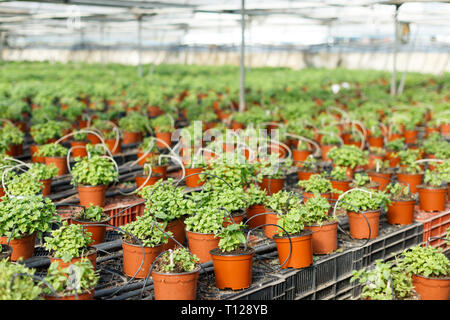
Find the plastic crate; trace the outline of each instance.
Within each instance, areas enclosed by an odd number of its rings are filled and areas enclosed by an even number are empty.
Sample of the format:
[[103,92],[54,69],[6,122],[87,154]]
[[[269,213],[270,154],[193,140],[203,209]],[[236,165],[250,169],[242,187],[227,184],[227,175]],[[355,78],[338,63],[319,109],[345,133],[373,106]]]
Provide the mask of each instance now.
[[250,288],[229,295],[225,295],[220,298],[223,300],[285,300],[285,284],[283,280],[278,277],[274,276],[268,276],[270,280],[262,283],[256,283],[252,284]]
[[114,196],[111,200],[104,208],[104,213],[113,218],[108,223],[116,227],[119,227],[126,224],[136,220],[136,216],[140,216],[144,213],[145,205],[145,200],[136,196]]
[[433,247],[439,247],[445,250],[449,247],[447,243],[444,239],[438,239],[446,236],[446,231],[450,226],[450,209],[448,206],[445,211],[440,212],[436,213],[428,213],[417,209],[415,213],[415,221],[423,224],[423,231],[422,244],[426,245],[428,240],[428,244]]

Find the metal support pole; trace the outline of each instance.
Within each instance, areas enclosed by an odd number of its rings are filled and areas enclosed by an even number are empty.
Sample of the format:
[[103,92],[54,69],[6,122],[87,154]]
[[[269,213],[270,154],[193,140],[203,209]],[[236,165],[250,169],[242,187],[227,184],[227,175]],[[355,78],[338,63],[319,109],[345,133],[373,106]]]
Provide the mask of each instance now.
[[396,96],[396,77],[397,59],[397,55],[399,39],[398,35],[399,31],[398,20],[398,13],[400,5],[396,3],[395,8],[394,20],[395,28],[394,30],[395,34],[394,46],[393,59],[393,68],[391,84],[391,88],[390,92],[392,96]]
[[0,62],[3,61],[3,54],[4,38],[4,32],[0,31]]
[[240,94],[239,107],[239,111],[244,111],[245,107],[245,64],[244,66],[245,60],[244,62],[245,54],[245,0],[241,0],[241,39],[240,66]]
[[137,46],[138,52],[138,76],[141,77],[142,77],[142,49],[142,15],[137,15],[138,29],[138,48]]

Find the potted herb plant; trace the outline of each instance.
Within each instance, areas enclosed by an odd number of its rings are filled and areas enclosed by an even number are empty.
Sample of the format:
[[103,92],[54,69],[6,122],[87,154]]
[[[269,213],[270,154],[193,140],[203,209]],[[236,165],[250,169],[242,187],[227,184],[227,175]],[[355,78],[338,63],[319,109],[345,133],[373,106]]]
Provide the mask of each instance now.
[[71,217],[71,223],[75,224],[79,224],[83,225],[84,229],[83,230],[91,233],[91,238],[93,241],[90,245],[96,245],[104,242],[105,235],[106,231],[106,224],[109,218],[104,212],[104,208],[97,206],[91,205],[86,207],[79,211],[74,213]]
[[350,188],[365,188],[374,190],[378,190],[379,186],[379,183],[371,180],[367,173],[355,173],[354,175],[354,179],[352,183],[349,184]]
[[35,143],[30,146],[30,150],[32,157],[32,162],[45,162],[45,157],[35,155],[41,145],[51,143],[56,141],[56,139],[62,137],[62,128],[61,124],[57,121],[51,120],[46,122],[33,125],[30,129],[30,133]]
[[70,143],[72,150],[72,155],[74,158],[77,157],[87,157],[86,146],[89,142],[87,139],[87,133],[85,132],[79,131],[75,133],[74,133],[72,137],[74,138],[70,141]]
[[246,213],[247,224],[248,224],[250,228],[256,228],[261,225],[265,224],[265,216],[263,215],[257,216],[253,218],[255,215],[263,213],[268,211],[265,206],[267,199],[267,195],[265,191],[260,189],[257,185],[251,184],[245,191],[245,200],[247,204]]
[[106,200],[106,191],[109,184],[118,180],[118,172],[114,164],[110,158],[94,155],[92,156],[83,158],[76,162],[72,170],[72,179],[71,184],[77,187],[80,203],[81,205],[86,207],[90,205],[104,207]]
[[64,268],[83,258],[87,258],[95,268],[97,255],[97,249],[90,246],[93,242],[91,233],[85,230],[83,225],[79,224],[69,224],[67,220],[65,220],[58,229],[52,230],[49,237],[45,237],[44,247],[50,252],[49,258],[51,262],[57,262],[61,268]]
[[400,157],[398,156],[398,152],[405,149],[404,137],[399,139],[395,139],[387,142],[385,146],[386,152],[385,160],[388,160],[391,168],[398,166],[400,162]]
[[58,222],[60,218],[56,214],[56,210],[55,206],[50,199],[37,196],[24,198],[22,197],[4,197],[2,202],[0,202],[0,212],[3,212],[0,216],[0,243],[9,245],[13,250],[11,257],[11,261],[16,261],[20,258],[27,259],[33,256],[36,237],[41,237],[43,232],[49,231],[53,222]]
[[[155,184],[159,179],[162,179],[162,174],[153,172],[153,168],[151,164],[152,159],[151,162],[146,162],[144,165],[142,173],[137,173],[135,177],[135,180],[137,188],[140,189],[143,187]],[[150,158],[153,159],[155,158]]]
[[309,155],[311,155],[312,151],[310,149],[309,145],[306,141],[300,140],[298,140],[298,142],[294,149],[292,151],[292,155],[294,163],[299,161],[302,162],[306,160]]
[[271,154],[268,159],[262,159],[260,162],[260,167],[258,175],[258,180],[261,181],[260,186],[261,189],[265,190],[268,195],[274,194],[282,190],[284,183],[286,179],[286,172],[291,168],[292,164],[292,160],[288,158],[284,160],[278,160],[278,154]]
[[119,126],[122,132],[122,143],[125,144],[137,143],[143,140],[143,133],[145,133],[147,129],[148,123],[148,119],[144,116],[137,112],[132,112],[119,119]]
[[[336,166],[331,170],[329,178],[328,179],[330,182],[333,189],[341,191],[341,193],[345,192],[350,189],[350,186],[349,186],[352,181],[346,174],[346,168],[338,166]],[[339,193],[332,192],[331,195],[331,199],[333,200],[337,200],[339,196]]]
[[400,182],[406,183],[409,185],[411,193],[417,193],[418,191],[417,186],[422,184],[423,176],[424,178],[423,168],[417,163],[414,161],[418,160],[418,150],[407,149],[409,150],[405,150],[398,152],[401,159],[401,165],[399,170],[397,173],[397,180]]
[[151,275],[153,279],[154,289],[154,296],[155,300],[196,300],[197,284],[200,269],[199,260],[195,255],[190,253],[187,249],[179,247],[174,250],[170,250],[161,255],[155,263]]
[[328,154],[328,158],[333,162],[333,166],[339,166],[347,168],[347,175],[349,178],[353,178],[353,173],[356,166],[361,165],[361,166],[367,164],[368,160],[366,153],[357,147],[353,145],[342,145],[344,146],[336,147],[330,150]]
[[393,224],[409,225],[409,224],[413,223],[414,213],[414,207],[416,203],[416,197],[409,192],[409,187],[397,182],[398,183],[392,183],[387,186],[385,192],[389,195],[390,201],[386,215],[388,223]]
[[231,224],[222,229],[218,235],[220,239],[219,243],[219,247],[210,251],[213,262],[216,285],[219,289],[231,288],[233,290],[239,290],[247,288],[252,284],[252,267],[253,257],[255,253],[255,249],[242,245],[246,244],[246,238],[243,231],[246,225],[240,224]]
[[24,133],[18,128],[10,122],[6,122],[0,130],[0,148],[6,152],[9,155],[13,157],[19,156],[23,153]]
[[168,114],[163,114],[151,120],[151,124],[154,129],[155,133],[155,137],[162,141],[155,141],[158,147],[163,149],[171,146],[171,140],[172,134],[175,129],[173,123],[173,118]]
[[[166,228],[167,222],[157,222],[155,218],[149,215],[138,216],[136,220],[121,227],[124,232],[122,236],[123,260],[123,271],[127,276],[137,278],[146,278],[155,259],[160,253],[164,251],[163,244],[168,242],[168,235],[172,236],[172,232],[168,231],[167,234],[162,231]],[[144,258],[143,252],[146,254]]]
[[11,197],[31,197],[42,193],[43,188],[43,184],[39,181],[37,177],[26,172],[20,174],[12,173],[4,180],[8,180],[4,184],[6,189],[5,192]]
[[448,191],[447,181],[445,181],[445,176],[437,170],[432,170],[426,169],[424,176],[424,182],[422,185],[418,185],[417,187],[419,195],[419,203],[420,209],[428,212],[439,211],[439,212],[445,210],[446,204],[446,198]]
[[450,261],[443,253],[441,248],[437,248],[418,245],[411,248],[406,249],[402,252],[398,263],[399,267],[403,272],[412,277],[412,283],[421,300],[448,300],[450,292]]
[[67,173],[67,161],[66,157],[68,153],[68,149],[60,144],[50,143],[40,146],[36,154],[39,157],[43,157],[46,165],[54,164],[58,169],[58,177]]
[[302,165],[303,166],[298,166],[297,172],[298,180],[308,180],[311,176],[311,175],[319,173],[319,170],[317,164],[317,159],[310,155]]
[[319,195],[327,199],[331,199],[331,193],[335,193],[340,194],[341,191],[333,189],[331,182],[320,174],[314,174],[307,180],[302,180],[298,181],[297,185],[299,186],[302,191],[303,197],[305,204],[309,199]]
[[198,173],[203,172],[207,165],[202,156],[198,154],[192,154],[188,161],[186,162],[183,160],[185,168],[185,180],[186,186],[193,188],[203,186],[204,182],[202,178]]
[[44,196],[48,196],[51,192],[51,185],[52,179],[58,175],[58,168],[52,163],[48,165],[41,163],[32,163],[29,170],[28,169],[28,173],[37,177],[39,181],[43,184],[42,195]]
[[157,158],[159,154],[159,151],[157,145],[156,145],[154,137],[150,136],[143,139],[143,140],[139,145],[137,155],[138,162],[139,166],[144,166],[144,165],[148,159]]
[[394,174],[394,169],[390,167],[389,161],[385,160],[381,161],[382,160],[376,160],[375,165],[375,167],[366,171],[371,181],[376,182],[380,185],[379,186],[378,189],[382,191],[384,190],[391,181],[392,178]]
[[332,132],[329,133],[322,136],[320,149],[321,147],[321,156],[323,161],[329,160],[328,153],[332,148],[337,147],[342,144],[342,140],[340,139],[336,133]]
[[36,271],[35,269],[29,268],[22,264],[18,263],[12,263],[6,259],[0,259],[0,300],[35,300],[39,299],[42,292],[42,290],[40,286],[34,282],[33,276],[35,275]]
[[94,266],[92,264],[88,259],[83,259],[73,263],[69,266],[61,268],[57,262],[52,262],[47,270],[47,274],[44,279],[55,291],[57,295],[55,296],[52,291],[47,287],[43,287],[43,296],[45,300],[93,300],[95,289],[100,277]]
[[276,227],[278,221],[281,215],[286,214],[292,207],[296,207],[301,205],[302,201],[292,192],[282,190],[278,192],[267,197],[266,207],[270,213],[265,215],[265,224],[271,224],[264,227],[266,237],[271,239],[275,234],[279,233],[279,228]]

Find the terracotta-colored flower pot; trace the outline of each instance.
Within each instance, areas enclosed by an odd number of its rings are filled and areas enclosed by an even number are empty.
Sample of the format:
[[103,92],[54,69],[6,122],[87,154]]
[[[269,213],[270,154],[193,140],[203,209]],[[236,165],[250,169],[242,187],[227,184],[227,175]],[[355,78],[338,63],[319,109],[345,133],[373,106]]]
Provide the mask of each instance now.
[[247,248],[247,250],[238,254],[222,253],[220,249],[217,248],[210,251],[213,262],[216,285],[219,289],[229,288],[233,290],[241,290],[250,287],[252,280],[252,264],[255,251],[253,248]]
[[96,245],[104,242],[106,230],[106,225],[100,226],[98,225],[101,224],[105,224],[108,222],[106,221],[94,222],[77,220],[73,218],[71,218],[71,223],[76,224],[80,224],[84,226],[84,232],[88,232],[92,233],[91,238],[94,242],[89,245]]
[[91,205],[91,204],[95,206],[104,207],[106,202],[106,194],[107,186],[105,185],[92,186],[84,185],[79,185],[77,188],[79,197],[80,205],[87,207]]
[[371,182],[376,182],[379,184],[378,189],[379,190],[384,191],[387,186],[390,182],[393,174],[391,173],[385,173],[379,172],[369,171],[367,172]]
[[231,129],[235,131],[244,129],[244,125],[241,123],[234,121],[232,121],[231,124]]
[[398,173],[397,176],[398,181],[401,182],[405,183],[409,185],[410,191],[412,193],[418,193],[418,188],[416,187],[422,183],[423,175],[423,173],[416,174]]
[[[311,151],[309,150],[303,150],[293,149],[292,152],[293,161],[297,162],[302,162],[306,160],[309,155],[311,155]],[[299,166],[303,165],[300,163]]]
[[167,148],[167,146],[171,147],[171,141],[172,133],[170,132],[156,132],[155,135],[156,138],[160,140],[164,141],[164,143],[160,141],[156,140],[156,143],[158,147],[163,149]]
[[[173,220],[167,223],[167,225],[165,231],[169,231],[172,232],[172,237],[179,242],[179,243],[184,244],[186,237],[184,218],[178,218],[180,219]],[[179,245],[173,240],[170,237],[167,244],[163,244],[163,250],[161,251],[166,251],[166,250],[175,248],[175,247]]]
[[[291,235],[290,239],[286,236],[281,237],[277,235],[273,238],[276,244],[278,253],[279,259],[280,264],[282,264],[288,259],[286,263],[281,268],[296,268],[294,269],[309,267],[313,262],[312,239],[312,230],[304,230],[298,235]],[[290,256],[288,255],[291,250]]]
[[164,113],[163,110],[160,109],[159,106],[147,106],[148,116],[153,118],[163,114]]
[[143,139],[142,132],[133,132],[123,131],[122,134],[122,143],[125,144],[131,144],[140,142]]
[[437,132],[439,133],[440,131],[438,127],[425,127],[425,138],[426,138],[432,133]]
[[276,193],[282,190],[285,181],[285,177],[277,179],[273,179],[266,176],[264,176],[261,183],[260,184],[260,189],[265,190],[267,195],[271,195]]
[[66,174],[68,170],[67,165],[67,161],[66,157],[45,157],[45,164],[48,166],[53,163],[58,169],[58,176],[61,176]]
[[309,172],[298,170],[297,172],[298,180],[309,180],[309,179],[313,174],[317,174],[317,172]]
[[383,148],[384,144],[384,140],[382,136],[378,137],[370,136],[367,139],[367,141],[370,147],[376,147]]
[[[308,200],[308,199],[316,197],[314,193],[304,192],[302,192],[303,197],[303,201],[305,204]],[[321,193],[320,196],[321,197],[328,199],[328,200],[331,199],[331,193]]]
[[450,293],[450,277],[439,278],[435,277],[435,278],[418,275],[412,275],[412,283],[416,292],[420,295],[420,300],[448,300]]
[[404,225],[408,225],[413,223],[414,216],[414,212],[415,200],[410,200],[408,201],[391,201],[390,205],[388,205],[388,209],[386,215],[388,223],[393,225],[396,224]]
[[105,139],[105,143],[110,151],[113,155],[121,153],[122,147],[122,142],[120,138],[118,142],[116,147],[116,139]]
[[45,157],[37,156],[35,156],[35,154],[38,150],[38,146],[36,145],[30,145],[30,151],[32,159],[32,162],[37,163],[45,163]]
[[163,273],[152,271],[151,275],[153,279],[154,289],[154,300],[196,300],[197,283],[200,269],[200,267],[198,267],[191,272],[181,273]]
[[443,136],[449,136],[450,134],[450,123],[445,123],[447,124],[441,124],[440,127],[440,131]]
[[[154,247],[142,247],[138,245],[135,245],[122,241],[123,255],[123,272],[129,277],[134,277],[138,279],[146,278],[155,259],[163,251],[163,245],[161,244]],[[143,250],[145,252],[145,256],[143,260]]]
[[23,143],[15,145],[11,145],[6,149],[5,153],[10,156],[12,157],[16,157],[22,155],[23,151]]
[[265,220],[265,224],[272,224],[263,227],[265,232],[265,236],[271,239],[280,232],[282,231],[282,229],[275,226],[276,225],[277,225],[279,219],[279,215],[274,213],[269,213],[265,215],[264,214]]
[[265,215],[261,215],[254,218],[251,218],[254,216],[261,213],[268,212],[268,211],[263,204],[256,204],[251,206],[246,209],[246,217],[248,221],[248,224],[250,228],[255,228],[261,225],[265,224],[266,219]]
[[88,133],[87,135],[87,139],[89,142],[89,143],[94,145],[97,144],[101,143],[101,142],[100,138],[96,135],[92,133]]
[[161,174],[161,177],[163,180],[167,178],[167,165],[162,165],[160,166],[152,166],[152,173],[159,174]]
[[191,253],[196,255],[200,260],[200,264],[212,260],[210,253],[212,249],[218,248],[218,245],[220,238],[215,236],[214,234],[208,234],[193,232],[186,230],[186,234],[189,246]]
[[343,139],[344,144],[349,144],[351,139],[351,133],[344,133],[341,135],[342,141]]
[[390,137],[389,136],[388,141],[391,141],[399,139],[404,137],[403,134],[399,133],[392,133]]
[[241,223],[244,219],[245,215],[245,212],[244,211],[234,214],[232,213],[233,222],[228,215],[226,216],[224,220],[223,225],[225,227],[234,223],[237,224]]
[[63,269],[68,267],[72,264],[79,261],[84,258],[87,258],[92,264],[94,268],[94,270],[96,269],[97,249],[94,247],[89,247],[89,251],[84,255],[79,257],[75,257],[70,260],[71,261],[65,262],[60,258],[49,256],[50,263],[56,262],[58,263],[58,267],[59,269]]
[[[379,222],[380,210],[364,212],[364,217],[362,213],[358,213],[349,211],[347,213],[350,232],[351,237],[358,239],[369,239],[367,238],[373,239],[377,237],[379,233]],[[370,226],[370,237],[369,234],[369,224]]]
[[203,168],[185,168],[185,176],[187,177],[186,179],[185,180],[186,186],[193,188],[202,186],[205,182],[200,180],[202,176],[201,174],[192,175],[193,176],[188,177],[187,176],[188,176],[192,174],[199,173],[203,171]]
[[43,197],[47,196],[51,194],[51,187],[52,179],[50,178],[51,179],[41,180],[39,181],[43,184],[42,195]]
[[418,186],[419,198],[419,205],[421,210],[429,212],[438,211],[443,211],[445,208],[446,200],[446,196],[448,192],[448,187],[433,188],[421,185]]
[[398,166],[401,160],[399,156],[394,156],[394,153],[397,153],[392,151],[387,151],[386,153],[385,160],[388,160],[389,162],[390,167],[393,168]]
[[[341,195],[343,192],[350,190],[349,184],[353,181],[349,180],[340,181],[334,180],[330,180],[331,184],[333,188],[334,189],[342,191]],[[331,193],[331,199],[336,200],[337,200],[340,195],[340,194],[335,193]]]
[[[144,158],[144,156],[145,152],[143,150],[139,149],[138,150],[137,155],[137,159],[140,159],[138,162],[138,165],[142,167],[143,167],[147,160],[157,156],[157,154],[153,152],[150,152],[146,154]],[[139,158],[143,157],[142,159]]]
[[73,148],[71,152],[73,157],[86,157],[87,155],[86,146],[88,142],[84,141],[71,141],[70,144],[72,148]]
[[12,253],[10,257],[10,261],[16,261],[20,259],[18,258],[23,258],[24,260],[28,259],[32,257],[34,253],[36,234],[37,233],[33,233],[33,234],[21,237],[20,239],[11,239],[9,243],[8,242],[8,237],[4,236],[0,237],[0,244],[7,244],[12,248]]
[[43,296],[44,300],[93,300],[95,292],[95,289],[91,289],[91,290],[78,294],[77,296],[73,295],[58,296],[46,295]]
[[409,144],[413,144],[416,143],[418,134],[418,131],[416,130],[405,130],[404,133],[405,143]]
[[327,156],[328,152],[334,147],[336,147],[336,145],[322,145],[320,146],[322,159],[324,161],[329,160]]
[[368,162],[366,166],[365,165],[365,169],[374,169],[376,168],[376,164],[377,160],[383,161],[384,160],[384,156],[380,155],[370,154],[368,156]]
[[312,240],[313,254],[328,254],[337,250],[338,245],[337,240],[337,235],[338,221],[333,221],[331,222],[324,223],[321,225],[317,224],[306,226],[305,225],[305,229],[312,231]]
[[141,174],[137,174],[135,177],[136,187],[139,188],[142,186],[142,188],[153,185],[159,180],[163,178],[162,177],[161,174],[154,174],[153,171],[151,177],[148,177],[148,175]]

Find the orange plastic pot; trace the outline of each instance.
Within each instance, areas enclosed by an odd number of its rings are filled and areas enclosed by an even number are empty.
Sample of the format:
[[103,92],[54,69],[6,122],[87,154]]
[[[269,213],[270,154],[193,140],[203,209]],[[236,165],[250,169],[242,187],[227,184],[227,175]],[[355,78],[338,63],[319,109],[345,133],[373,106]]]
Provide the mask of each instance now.
[[[135,245],[122,241],[123,255],[123,272],[129,277],[134,277],[138,279],[146,278],[154,261],[159,254],[164,251],[162,244],[154,247],[142,247],[138,245]],[[145,256],[143,256],[143,251],[145,252]]]
[[105,139],[105,143],[110,151],[113,155],[121,153],[121,146],[122,142],[119,138],[119,140],[116,147],[116,139]]
[[[296,162],[302,162],[306,160],[309,155],[311,155],[311,151],[309,150],[302,150],[295,149],[291,151],[293,152],[292,153],[293,161]],[[302,164],[298,165],[301,166],[301,165]]]
[[314,174],[318,174],[315,172],[307,172],[299,170],[297,172],[298,180],[307,180]]
[[164,273],[152,271],[151,275],[153,279],[154,291],[154,300],[195,300],[196,298],[197,285],[200,268],[199,266],[190,272],[180,273]]
[[[308,200],[308,199],[316,197],[314,193],[304,192],[302,192],[303,197],[303,201],[305,204]],[[327,200],[331,199],[331,193],[322,193],[321,192],[320,197],[326,198]]]
[[397,178],[399,182],[407,183],[409,186],[411,194],[412,193],[417,193],[419,189],[416,187],[422,183],[423,176],[423,173],[416,174],[398,173]]
[[45,163],[45,157],[37,156],[35,156],[35,154],[38,150],[38,146],[36,145],[30,145],[30,152],[31,154],[32,162],[37,163]]
[[265,224],[266,219],[265,215],[258,216],[252,219],[251,218],[256,215],[262,213],[266,212],[268,211],[263,204],[256,204],[251,206],[246,209],[246,217],[248,221],[248,224],[250,228],[255,228],[261,225]]
[[106,221],[95,222],[87,221],[82,221],[71,218],[71,223],[76,224],[80,224],[84,226],[84,230],[85,232],[89,232],[92,234],[90,238],[94,241],[90,244],[92,245],[96,245],[104,242],[106,230],[106,225],[100,226],[98,225],[101,224],[105,224],[108,222]]
[[384,140],[382,136],[378,137],[370,136],[367,139],[367,141],[370,147],[376,147],[383,148],[384,144]]
[[239,214],[233,215],[232,213],[233,222],[228,215],[226,216],[224,221],[222,225],[225,227],[226,227],[234,223],[234,224],[238,224],[242,222],[244,220],[245,212],[241,211],[243,212],[239,212]]
[[405,130],[404,132],[404,136],[405,140],[404,142],[408,144],[412,144],[416,143],[418,134],[418,131],[416,130]]
[[75,257],[70,260],[71,261],[65,262],[60,258],[53,257],[49,256],[50,263],[54,262],[58,263],[58,267],[59,269],[63,269],[68,267],[72,264],[79,261],[84,258],[87,258],[92,264],[94,268],[94,270],[96,269],[97,249],[94,247],[89,247],[88,255],[84,255],[79,257]]
[[143,185],[144,185],[142,188],[153,185],[159,180],[163,178],[162,177],[161,174],[153,174],[153,171],[152,174],[149,178],[148,175],[139,174],[135,176],[135,180],[137,188],[139,188]]
[[334,147],[336,147],[336,145],[322,145],[320,146],[322,159],[324,161],[329,160],[327,156],[328,152]]
[[94,145],[97,144],[101,143],[101,139],[96,135],[92,133],[88,133],[87,135],[87,139],[89,142],[89,143]]
[[61,176],[66,174],[68,170],[67,167],[67,161],[65,157],[45,157],[45,164],[48,166],[53,163],[58,169],[58,176]]
[[[142,167],[143,167],[147,160],[157,156],[157,154],[152,152],[148,152],[147,155],[144,156],[145,152],[143,150],[139,149],[138,150],[137,155],[137,159],[140,159],[138,162],[138,165]],[[139,158],[143,157],[142,159]]]
[[[281,268],[296,268],[294,269],[304,268],[310,266],[313,262],[312,235],[313,232],[310,230],[304,230],[298,235],[294,235],[290,236],[290,242],[288,236],[283,236],[281,237],[277,235],[273,238],[276,244],[280,264],[282,264],[288,259],[286,263]],[[290,257],[289,254],[290,250],[291,252]]]
[[404,138],[404,135],[400,133],[393,133],[388,139],[388,141],[391,141],[399,139]]
[[371,172],[369,170],[368,175],[369,177],[372,182],[376,182],[379,184],[378,189],[379,190],[384,191],[387,186],[390,182],[392,177],[392,173]]
[[[333,188],[334,189],[342,191],[342,193],[346,191],[350,190],[350,186],[349,186],[352,181],[350,180],[340,181],[334,180],[330,180],[331,184]],[[336,200],[337,200],[340,195],[340,194],[335,193],[331,193],[331,199]]]
[[40,181],[43,185],[42,194],[42,196],[47,196],[51,194],[51,185],[52,179],[48,179],[44,180],[40,180]]
[[270,224],[272,225],[267,225],[263,227],[265,232],[265,236],[271,239],[281,231],[282,230],[274,225],[277,225],[279,219],[279,215],[274,213],[269,213],[261,217],[265,217],[265,224]]
[[142,136],[142,132],[133,132],[123,131],[122,134],[122,143],[124,144],[128,144],[137,143],[141,141],[142,141],[143,137]]
[[384,156],[377,155],[371,154],[369,154],[368,157],[368,163],[365,167],[365,169],[375,169],[376,167],[376,161],[379,160],[383,161],[384,160]]
[[[169,222],[168,223],[166,227],[165,231],[169,231],[172,232],[172,237],[179,242],[179,243],[184,244],[186,237],[186,233],[185,229],[184,218],[178,218],[180,219],[173,220]],[[166,250],[175,248],[178,244],[174,241],[170,237],[167,244],[163,244],[163,250],[161,251],[166,251]]]
[[156,138],[160,140],[164,141],[164,143],[160,141],[156,140],[156,143],[158,147],[163,149],[167,148],[167,146],[171,147],[171,141],[172,133],[170,132],[156,132],[155,135]]
[[212,258],[216,283],[216,287],[220,289],[224,289],[228,288],[234,290],[241,290],[250,287],[252,280],[252,265],[255,252],[254,248],[247,248],[247,250],[239,254],[223,253],[217,248],[210,251],[211,256]]
[[94,298],[95,289],[90,289],[92,290],[87,291],[77,295],[78,296],[72,295],[59,296],[45,295],[43,296],[44,300],[93,300]]
[[[379,233],[379,222],[380,210],[371,211],[365,212],[363,217],[363,213],[359,213],[348,211],[347,213],[350,232],[351,237],[357,239],[369,239],[367,238],[373,239],[377,237]],[[370,226],[370,237],[369,234],[369,224]]]
[[5,153],[10,156],[14,157],[19,156],[23,153],[23,143],[15,145],[11,145],[6,149]]
[[419,295],[421,300],[448,300],[450,293],[450,277],[441,278],[437,278],[427,277],[419,275],[412,275],[412,283],[416,291]]
[[160,166],[156,166],[152,167],[152,172],[156,174],[161,174],[161,178],[164,179],[168,178],[167,177],[167,165],[162,165]]
[[88,142],[84,141],[71,141],[70,144],[72,148],[73,148],[71,152],[73,157],[86,157],[87,155],[86,146]]
[[266,191],[266,194],[271,195],[276,193],[282,190],[285,180],[285,178],[273,179],[266,176],[262,178],[262,182],[260,183],[260,187],[261,189]]
[[150,117],[156,117],[163,114],[164,112],[158,107],[160,106],[148,106],[147,109],[149,118]]
[[429,212],[438,211],[443,211],[445,208],[446,200],[446,196],[448,192],[448,187],[434,188],[423,186],[423,185],[418,186],[419,198],[419,205],[421,210]]
[[16,261],[20,259],[18,258],[28,259],[32,257],[34,253],[36,234],[37,233],[33,233],[33,234],[22,237],[19,239],[11,239],[8,244],[8,237],[4,236],[0,237],[0,244],[5,244],[10,246],[12,248],[12,252],[10,258],[11,261]]
[[388,223],[393,225],[397,224],[402,225],[408,225],[413,223],[414,216],[414,212],[415,200],[406,201],[391,201],[390,205],[388,205],[388,209],[386,215]]
[[[186,187],[187,186],[193,188],[202,186],[205,182],[200,180],[202,175],[198,174],[199,173],[203,171],[203,168],[185,168],[185,176],[188,178],[185,178]],[[196,175],[188,176],[195,173],[197,173]]]
[[91,205],[95,206],[104,207],[106,203],[106,194],[107,186],[105,185],[92,186],[84,185],[79,185],[77,188],[78,192],[80,205],[87,207]]
[[337,250],[338,244],[337,239],[337,235],[338,221],[332,221],[321,225],[317,224],[306,226],[305,225],[305,229],[312,231],[312,242],[313,254],[328,254]]
[[441,124],[439,128],[440,128],[440,131],[443,136],[447,136],[450,135],[450,123],[446,123],[448,124]]
[[207,234],[203,233],[193,232],[186,230],[186,234],[189,246],[191,253],[196,255],[200,260],[199,262],[202,263],[207,262],[213,260],[209,252],[213,249],[218,248],[218,245],[220,238],[211,233],[212,234]]
[[391,168],[396,167],[398,166],[401,160],[399,156],[396,156],[392,155],[396,152],[391,151],[387,151],[386,153],[385,160],[388,160]]

